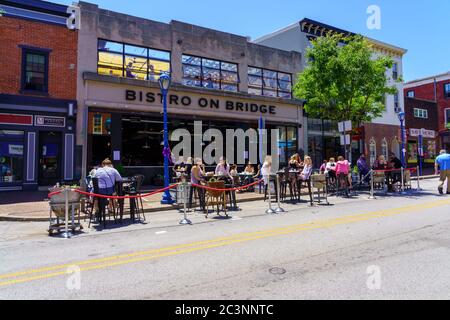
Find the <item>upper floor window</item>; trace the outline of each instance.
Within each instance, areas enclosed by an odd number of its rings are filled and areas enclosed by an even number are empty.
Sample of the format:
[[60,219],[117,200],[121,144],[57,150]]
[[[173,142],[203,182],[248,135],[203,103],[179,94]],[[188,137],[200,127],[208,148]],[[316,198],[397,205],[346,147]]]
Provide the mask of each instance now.
[[422,118],[427,119],[428,117],[428,111],[426,109],[414,108],[414,117],[418,118]]
[[445,115],[444,113],[445,119],[445,127],[448,129],[450,129],[450,108],[446,108],[448,109],[445,109]]
[[398,79],[398,63],[394,63],[393,66],[392,70],[393,72],[393,79],[396,80]]
[[22,76],[22,90],[41,92],[45,93],[48,92],[48,57],[49,53],[46,51],[40,51],[37,49],[33,49],[23,48]]
[[182,79],[184,85],[209,88],[213,89],[236,92],[238,91],[239,78],[238,73],[238,65],[236,64],[218,60],[214,60],[190,55],[182,55],[183,81]]
[[98,39],[98,73],[107,75],[131,78],[143,80],[157,80],[161,73],[170,73],[170,52],[122,43]]
[[394,95],[394,107],[397,113],[397,110],[399,110],[399,95],[400,94],[396,93]]
[[407,97],[412,98],[416,97],[415,96],[415,91],[413,90],[411,90],[407,92]]
[[258,95],[270,96],[271,97],[292,98],[292,78],[291,74],[274,71],[258,68],[252,67],[248,67],[248,93]]
[[448,84],[444,84],[444,95],[445,97],[450,98],[450,83],[446,83]]

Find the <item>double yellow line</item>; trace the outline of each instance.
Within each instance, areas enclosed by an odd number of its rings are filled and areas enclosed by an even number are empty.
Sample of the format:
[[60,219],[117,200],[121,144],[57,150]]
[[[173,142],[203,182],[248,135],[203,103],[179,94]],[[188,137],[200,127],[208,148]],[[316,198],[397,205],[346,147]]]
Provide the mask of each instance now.
[[231,236],[161,248],[131,253],[81,261],[51,266],[41,268],[0,275],[0,287],[28,282],[36,280],[51,278],[59,276],[68,275],[68,268],[72,266],[78,266],[81,271],[85,271],[108,268],[138,262],[182,254],[209,249],[255,240],[271,237],[285,235],[310,230],[319,229],[385,217],[394,216],[399,214],[417,212],[450,204],[450,199],[446,200],[436,201],[373,212],[315,221],[289,226],[254,232],[238,234]]

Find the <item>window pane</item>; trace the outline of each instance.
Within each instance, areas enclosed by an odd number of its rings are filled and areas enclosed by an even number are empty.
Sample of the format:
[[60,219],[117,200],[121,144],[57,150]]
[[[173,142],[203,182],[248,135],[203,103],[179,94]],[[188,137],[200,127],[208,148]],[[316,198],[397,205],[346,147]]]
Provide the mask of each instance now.
[[282,98],[289,99],[293,98],[292,97],[292,96],[291,92],[285,92],[279,91],[279,92],[278,96]]
[[262,76],[262,69],[258,68],[250,67],[248,69],[248,74],[251,75],[257,75]]
[[208,77],[209,78],[204,79],[203,82],[203,87],[212,89],[216,89],[220,90],[220,83],[219,81],[215,81]]
[[191,77],[200,79],[201,73],[201,68],[196,66],[184,65],[183,68],[183,76],[186,77]]
[[142,80],[146,80],[147,78],[147,60],[146,58],[142,58],[127,56],[125,56],[125,76],[128,78],[134,78]]
[[225,91],[228,91],[237,92],[237,85],[225,84],[226,85],[222,85],[222,89]]
[[291,91],[291,82],[288,82],[279,80],[279,89],[285,91]]
[[44,91],[45,89],[45,74],[36,72],[26,72],[25,77],[25,89],[28,90]]
[[275,71],[263,70],[263,76],[266,78],[271,78],[276,79],[277,77],[277,73]]
[[184,78],[182,81],[182,84],[185,85],[190,86],[194,86],[201,87],[201,83],[200,80],[188,79]]
[[182,57],[182,63],[185,64],[197,65],[200,66],[201,64],[201,58],[197,57],[190,56],[184,55]]
[[147,49],[142,47],[127,45],[125,45],[125,53],[133,55],[147,58]]
[[237,64],[227,63],[226,62],[222,62],[221,65],[222,70],[232,71],[236,72],[238,71]]
[[165,73],[170,73],[170,63],[157,60],[149,60],[149,80],[156,80],[156,78],[159,78],[159,75],[164,72]]
[[103,40],[99,40],[98,43],[98,49],[104,51],[114,52],[121,53],[123,52],[123,45],[124,44],[115,42]]
[[265,89],[263,93],[264,96],[275,97],[277,97],[277,92],[272,90],[269,90]]
[[265,88],[277,89],[277,81],[276,79],[268,78],[263,78],[263,83]]
[[204,68],[207,67],[207,68],[211,68],[220,69],[220,62],[215,60],[205,59],[203,59],[202,63]]
[[278,73],[278,79],[284,81],[291,82],[291,75],[286,73]]
[[248,92],[250,94],[258,95],[262,95],[262,90],[261,88],[257,88],[249,87]]
[[22,181],[23,171],[23,155],[24,145],[20,142],[16,142],[8,141],[6,142],[0,142],[0,183],[6,183],[17,182]]
[[152,58],[160,60],[170,61],[170,52],[163,51],[159,50],[150,49],[148,50],[149,54],[149,58]]
[[233,72],[223,71],[222,72],[222,78],[223,82],[232,83],[238,83],[238,74]]
[[99,52],[98,72],[99,74],[103,74],[117,76],[121,76],[123,75],[122,71],[123,67],[123,58],[122,54],[113,53],[105,52]]
[[260,77],[255,76],[251,75],[248,76],[248,81],[249,85],[254,86],[262,86],[262,78]]
[[203,79],[210,79],[217,82],[220,81],[220,71],[215,69],[205,68],[203,68]]

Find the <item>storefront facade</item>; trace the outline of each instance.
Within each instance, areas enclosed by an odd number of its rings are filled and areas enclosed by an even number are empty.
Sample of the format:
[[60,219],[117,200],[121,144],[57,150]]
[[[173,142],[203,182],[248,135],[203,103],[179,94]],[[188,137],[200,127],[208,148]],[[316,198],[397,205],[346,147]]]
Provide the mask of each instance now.
[[75,167],[75,139],[77,103],[76,94],[77,33],[76,28],[71,29],[69,7],[41,1],[24,1],[12,0],[0,2],[0,7],[5,13],[0,19],[0,53],[2,57],[2,72],[0,76],[0,191],[23,190],[35,190],[41,187],[46,188],[55,184],[76,180]]
[[[193,124],[202,122],[202,135],[209,129],[215,129],[226,137],[226,129],[257,129],[262,119],[266,129],[279,129],[279,140],[277,148],[281,163],[286,163],[288,157],[303,148],[303,102],[292,98],[292,84],[300,68],[301,57],[299,53],[273,49],[249,43],[247,38],[175,21],[166,24],[99,9],[97,5],[80,2],[83,29],[80,32],[78,61],[81,71],[78,81],[78,112],[77,144],[83,148],[84,173],[107,157],[126,174],[144,173],[147,183],[154,183],[162,173],[162,129],[162,97],[157,80],[162,72],[170,73],[172,80],[168,98],[169,137],[175,129],[185,129],[194,137],[199,135]],[[192,152],[197,147],[203,150],[210,142],[201,140],[192,142]],[[244,157],[249,161],[248,149]],[[224,138],[223,145],[231,144]],[[127,33],[122,30],[134,30]]]
[[[439,125],[439,112],[437,103],[434,101],[409,97],[405,97],[405,121],[407,132],[407,160],[409,165],[412,166],[419,164],[419,156],[422,157],[422,163],[426,166],[430,167],[434,166],[436,156],[439,154],[439,135],[438,131]],[[422,138],[421,144],[419,143]]]

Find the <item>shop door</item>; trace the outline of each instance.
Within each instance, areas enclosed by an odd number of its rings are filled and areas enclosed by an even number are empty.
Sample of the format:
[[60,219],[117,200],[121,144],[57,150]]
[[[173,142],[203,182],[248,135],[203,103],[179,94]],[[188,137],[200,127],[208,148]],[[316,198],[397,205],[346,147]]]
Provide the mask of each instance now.
[[53,185],[61,181],[61,164],[62,134],[59,132],[54,132],[40,132],[39,137],[39,185],[46,186]]

